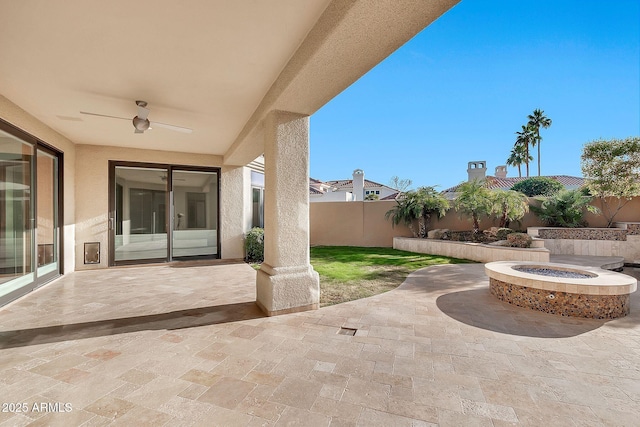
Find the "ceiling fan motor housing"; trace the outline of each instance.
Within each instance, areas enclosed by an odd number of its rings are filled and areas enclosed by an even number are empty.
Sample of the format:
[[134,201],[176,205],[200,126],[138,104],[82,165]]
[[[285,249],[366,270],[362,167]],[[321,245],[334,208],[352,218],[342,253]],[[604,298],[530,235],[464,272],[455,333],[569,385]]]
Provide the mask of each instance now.
[[133,118],[133,124],[136,130],[140,131],[144,132],[143,131],[147,130],[150,126],[150,121],[147,119],[142,119],[137,116]]

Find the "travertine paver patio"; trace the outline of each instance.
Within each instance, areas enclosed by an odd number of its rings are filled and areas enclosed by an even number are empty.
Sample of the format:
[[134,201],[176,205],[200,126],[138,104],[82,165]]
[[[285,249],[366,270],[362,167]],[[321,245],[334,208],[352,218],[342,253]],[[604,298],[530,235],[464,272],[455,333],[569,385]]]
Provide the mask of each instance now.
[[[163,266],[76,272],[0,310],[0,403],[27,403],[27,413],[0,412],[0,425],[74,425],[179,426],[197,425],[406,426],[436,425],[453,426],[561,425],[566,426],[638,425],[640,414],[640,298],[634,293],[630,317],[610,321],[563,318],[510,306],[490,296],[482,264],[436,266],[415,272],[399,289],[378,296],[305,313],[266,318],[255,308],[255,271],[243,264],[180,268]],[[34,412],[33,404],[50,403],[48,410],[71,408],[70,412]],[[340,327],[357,329],[355,336],[338,334]]]

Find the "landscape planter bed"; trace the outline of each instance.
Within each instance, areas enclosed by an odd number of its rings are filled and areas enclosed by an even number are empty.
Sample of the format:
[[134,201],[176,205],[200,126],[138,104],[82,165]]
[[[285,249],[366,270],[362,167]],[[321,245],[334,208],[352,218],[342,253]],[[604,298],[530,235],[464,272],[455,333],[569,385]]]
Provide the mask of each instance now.
[[[566,264],[502,261],[485,264],[485,271],[490,280],[490,292],[502,301],[521,307],[564,316],[600,319],[612,319],[625,316],[630,312],[630,296],[637,288],[637,280],[630,276],[597,268]],[[547,275],[539,274],[541,269],[545,271]]]
[[[508,260],[523,261],[548,262],[550,252],[543,247],[521,248],[488,245],[488,244],[431,239],[396,237],[393,240],[393,248],[412,252],[444,256],[470,260],[480,262],[487,262]],[[534,240],[534,244],[540,244],[543,242]]]

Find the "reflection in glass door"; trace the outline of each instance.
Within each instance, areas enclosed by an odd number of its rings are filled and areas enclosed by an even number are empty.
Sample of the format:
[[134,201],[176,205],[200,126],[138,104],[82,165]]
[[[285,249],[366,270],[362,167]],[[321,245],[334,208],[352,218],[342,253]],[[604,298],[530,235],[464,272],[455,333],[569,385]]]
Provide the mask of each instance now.
[[213,256],[218,253],[217,242],[218,214],[218,172],[174,170],[172,174],[173,225],[172,248],[173,257],[198,256]]
[[114,258],[115,262],[124,261],[151,260],[156,259],[164,261],[167,257],[167,229],[166,225],[167,209],[167,184],[168,170],[161,168],[148,168],[117,166],[115,170],[115,220]]

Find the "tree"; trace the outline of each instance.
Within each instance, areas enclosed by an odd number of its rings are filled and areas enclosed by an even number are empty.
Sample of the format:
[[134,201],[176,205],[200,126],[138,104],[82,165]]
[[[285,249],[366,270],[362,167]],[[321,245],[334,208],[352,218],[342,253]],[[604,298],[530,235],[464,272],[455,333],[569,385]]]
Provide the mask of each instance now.
[[392,225],[393,227],[401,223],[405,224],[409,229],[414,237],[419,237],[414,228],[414,221],[422,215],[422,208],[418,203],[417,198],[413,196],[412,192],[407,192],[404,197],[400,199],[396,199],[396,206],[385,213],[385,219],[391,219]]
[[520,220],[529,210],[528,199],[524,194],[517,191],[509,190],[495,190],[491,193],[492,199],[492,207],[491,212],[498,215],[496,216],[499,220],[499,227],[502,228],[509,227],[510,222]]
[[[519,175],[519,177],[522,177],[521,169],[521,165],[525,162],[526,156],[525,147],[521,144],[516,143],[512,149],[509,157],[506,161],[506,164],[510,166],[517,166]],[[533,156],[529,155],[528,161],[533,161]]]
[[473,229],[474,233],[479,233],[479,217],[488,214],[492,211],[492,200],[490,190],[486,188],[484,181],[472,180],[461,184],[457,190],[458,194],[454,202],[455,209],[463,214],[470,216],[473,222]]
[[533,140],[532,146],[537,146],[538,154],[537,158],[538,164],[538,177],[541,173],[540,162],[540,145],[542,139],[540,135],[540,129],[541,127],[546,129],[550,127],[552,123],[551,119],[550,119],[544,115],[544,111],[539,109],[535,109],[532,114],[528,116],[529,121],[527,125],[535,130],[535,136]]
[[585,195],[581,190],[562,190],[554,195],[543,199],[540,207],[532,206],[531,209],[540,219],[548,225],[554,227],[570,227],[572,228],[585,226],[584,216],[585,210],[594,213],[598,213],[599,209],[589,204],[593,198]]
[[534,137],[534,128],[528,125],[522,125],[522,131],[516,132],[517,138],[514,147],[520,146],[524,147],[524,152],[525,154],[524,158],[524,162],[526,166],[526,176],[529,177],[529,163],[531,158],[529,151],[529,145],[531,145]]
[[372,201],[379,200],[379,196],[377,194],[371,193],[364,198],[364,200],[368,201]]
[[405,192],[412,184],[412,180],[410,179],[401,179],[397,176],[392,176],[389,182],[389,187],[390,187],[400,192]]
[[433,215],[435,215],[439,218],[442,218],[446,213],[450,206],[449,202],[441,193],[437,192],[433,186],[424,186],[418,188],[415,194],[418,200],[418,203],[422,206],[421,217],[419,220],[421,230],[423,230],[421,237],[426,237],[429,224]]
[[[403,198],[396,200],[396,206],[385,213],[385,219],[391,219],[393,226],[403,223],[409,228],[414,237],[426,237],[427,233],[427,228],[433,215],[437,215],[440,219],[449,207],[449,201],[436,191],[434,187],[421,187],[414,191],[408,191]],[[416,231],[413,224],[418,221],[418,231]]]
[[529,197],[540,196],[552,196],[564,188],[564,186],[558,181],[548,177],[532,177],[518,182],[511,187],[511,190],[517,191],[522,193]]
[[581,166],[583,174],[586,179],[586,187],[593,196],[599,199],[603,214],[608,221],[607,226],[611,228],[615,216],[633,197],[640,196],[640,137],[629,137],[625,139],[598,140],[585,144],[581,157]]

